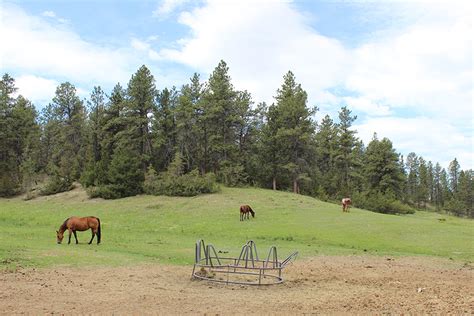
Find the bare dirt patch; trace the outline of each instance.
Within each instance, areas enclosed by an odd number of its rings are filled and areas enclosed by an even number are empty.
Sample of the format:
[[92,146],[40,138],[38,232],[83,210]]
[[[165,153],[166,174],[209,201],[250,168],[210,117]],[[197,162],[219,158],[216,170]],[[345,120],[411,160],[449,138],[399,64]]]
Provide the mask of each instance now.
[[220,314],[308,314],[331,313],[453,313],[474,314],[474,266],[470,264],[430,258],[397,258],[362,256],[321,256],[305,260],[298,260],[284,270],[285,280],[284,284],[261,287],[228,285],[191,280],[192,266],[145,265],[129,267],[107,268],[56,268],[39,270],[31,269],[18,271],[14,273],[0,272],[0,314],[46,314],[96,313],[103,314]]

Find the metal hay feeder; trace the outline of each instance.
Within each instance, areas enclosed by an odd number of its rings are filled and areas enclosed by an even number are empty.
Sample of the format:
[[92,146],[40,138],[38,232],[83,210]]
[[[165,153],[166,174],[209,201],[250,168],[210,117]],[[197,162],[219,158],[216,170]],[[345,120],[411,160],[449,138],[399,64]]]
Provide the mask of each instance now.
[[257,285],[265,285],[278,284],[283,282],[282,269],[289,263],[295,260],[299,252],[294,252],[282,261],[278,261],[277,250],[275,246],[270,247],[266,260],[259,260],[255,242],[251,240],[244,244],[238,258],[224,257],[219,257],[213,245],[208,243],[206,246],[203,240],[197,240],[195,248],[195,261],[192,274],[193,278],[228,284]]

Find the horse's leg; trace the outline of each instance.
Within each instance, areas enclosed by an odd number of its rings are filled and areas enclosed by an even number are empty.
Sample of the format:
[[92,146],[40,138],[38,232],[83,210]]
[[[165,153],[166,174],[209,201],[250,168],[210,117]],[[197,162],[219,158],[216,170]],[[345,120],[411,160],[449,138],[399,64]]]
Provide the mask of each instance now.
[[76,242],[77,245],[78,243],[78,238],[77,240],[76,230],[73,230],[73,232]]
[[95,232],[93,229],[91,229],[92,233],[92,237],[89,243],[87,244],[91,244],[94,238],[96,233]]
[[68,243],[69,245],[71,241],[72,230],[70,229],[68,229],[69,234]]
[[243,214],[244,213],[240,212],[240,221],[243,221]]

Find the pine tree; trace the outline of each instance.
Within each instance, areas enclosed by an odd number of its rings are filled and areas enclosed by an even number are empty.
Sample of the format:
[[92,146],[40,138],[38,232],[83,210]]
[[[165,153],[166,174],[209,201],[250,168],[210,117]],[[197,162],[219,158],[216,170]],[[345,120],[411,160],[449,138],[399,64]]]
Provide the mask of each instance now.
[[132,139],[138,158],[141,162],[143,173],[145,173],[150,162],[153,150],[149,128],[151,124],[150,116],[156,108],[155,102],[156,90],[154,82],[154,78],[149,69],[143,65],[132,77],[129,82],[127,91],[128,97],[126,104],[126,108],[125,115],[128,121],[128,136]]
[[441,171],[442,169],[439,163],[436,163],[433,173],[433,199],[432,201],[435,205],[437,210],[440,210],[441,208],[444,204],[444,194],[441,181]]
[[249,93],[236,91],[231,83],[231,79],[228,73],[229,69],[225,62],[222,60],[214,70],[210,77],[202,95],[202,99],[200,103],[202,111],[199,122],[202,127],[204,132],[203,153],[204,166],[202,169],[206,172],[210,170],[216,174],[220,182],[229,185],[236,185],[246,181],[247,177],[243,166],[240,161],[239,152],[239,133],[247,115],[250,109],[251,100]]
[[430,161],[429,160],[427,167],[427,172],[428,180],[427,178],[428,194],[428,201],[431,203],[433,203],[434,199],[434,170],[433,163]]
[[315,144],[316,148],[315,163],[319,173],[319,185],[320,189],[318,194],[322,198],[326,198],[326,196],[335,197],[338,190],[335,180],[336,175],[335,158],[336,141],[337,133],[336,126],[328,114],[322,120],[318,127],[315,137]]
[[[236,127],[238,139],[239,154],[237,158],[238,164],[243,166],[247,176],[248,174],[247,182],[254,185],[270,183],[264,180],[269,177],[267,175],[263,175],[264,170],[263,170],[259,155],[261,146],[262,133],[265,119],[265,115],[267,108],[266,104],[263,102],[258,104],[254,109],[249,109],[244,113],[242,115],[242,119]],[[245,92],[239,94],[238,101],[241,97],[244,104],[249,104],[251,103],[249,94]]]
[[109,180],[109,184],[104,186],[110,195],[103,197],[118,198],[131,196],[142,193],[145,176],[142,170],[142,161],[139,156],[137,156],[133,146],[129,141],[123,140],[116,147],[110,164],[108,176]]
[[5,74],[0,82],[0,196],[10,196],[20,192],[29,190],[35,174],[38,168],[37,164],[39,153],[39,128],[36,121],[37,113],[32,103],[22,96],[16,98],[12,97],[16,90],[14,79],[7,74]]
[[266,112],[266,123],[262,128],[262,134],[259,151],[260,163],[262,170],[262,177],[268,175],[271,179],[273,191],[277,189],[277,180],[281,181],[283,160],[280,151],[282,150],[277,139],[277,133],[279,128],[278,121],[278,113],[275,105],[273,103]]
[[154,112],[154,118],[153,123],[154,131],[153,131],[155,143],[154,164],[156,170],[161,171],[165,170],[174,157],[177,149],[177,135],[176,110],[178,99],[178,93],[174,87],[170,90],[166,88],[157,94],[157,106]]
[[105,94],[100,87],[94,87],[90,100],[88,101],[89,111],[89,118],[87,128],[88,140],[87,144],[86,161],[87,159],[85,170],[81,178],[81,182],[86,186],[103,184],[106,177],[107,170],[102,160],[102,156],[104,151],[102,147],[102,143],[104,139],[104,132],[103,127],[105,123]]
[[32,182],[38,169],[39,153],[39,142],[40,132],[37,120],[37,113],[32,103],[21,95],[16,98],[12,97],[16,91],[15,80],[6,73],[0,82],[0,196],[10,196],[22,192],[28,191],[31,187]]
[[308,175],[308,171],[312,154],[313,137],[315,126],[311,118],[318,108],[309,109],[307,106],[307,93],[302,89],[301,85],[296,83],[295,76],[290,70],[284,77],[284,81],[275,98],[277,102],[274,109],[275,113],[276,133],[275,137],[276,147],[281,148],[277,153],[279,162],[278,169],[282,169],[288,175],[291,180],[294,193],[300,193],[300,182],[309,179]]
[[461,168],[456,158],[449,164],[449,180],[451,192],[454,194],[456,193],[458,189],[459,173]]
[[58,86],[51,107],[52,115],[51,119],[53,120],[52,125],[55,129],[52,141],[51,163],[50,168],[55,180],[60,180],[65,182],[65,184],[69,184],[78,179],[83,169],[85,160],[84,156],[84,129],[86,113],[83,103],[76,94],[76,89],[69,81]]
[[443,194],[443,198],[444,198],[443,202],[442,206],[443,205],[452,198],[453,193],[451,191],[448,177],[448,173],[447,172],[444,168],[441,170],[440,179]]
[[395,151],[390,140],[384,137],[380,142],[377,138],[375,134],[374,137],[368,146],[365,155],[365,163],[364,172],[369,191],[380,192],[384,194],[390,193],[395,195],[397,197],[401,197],[401,187],[403,180],[399,164],[399,156]]
[[16,138],[12,126],[14,120],[12,116],[13,109],[15,105],[15,100],[13,96],[17,89],[15,86],[14,79],[7,74],[4,74],[0,83],[0,196],[10,196],[18,192],[20,185],[20,180],[17,163],[14,151],[14,146]]
[[416,197],[417,197],[417,202],[419,206],[423,204],[423,208],[426,208],[426,202],[428,201],[429,197],[429,182],[428,169],[426,163],[426,162],[421,156],[419,159],[419,180]]
[[13,124],[11,127],[15,132],[16,140],[14,148],[15,156],[16,156],[20,175],[21,187],[21,192],[28,192],[32,187],[37,177],[37,173],[39,169],[39,163],[38,165],[40,149],[39,145],[40,135],[40,128],[37,122],[37,112],[34,106],[31,102],[20,95],[17,99],[15,106],[12,112]]
[[357,139],[355,136],[355,131],[351,130],[352,124],[357,118],[357,116],[351,116],[352,112],[346,107],[342,107],[339,113],[339,122],[337,125],[337,146],[335,152],[335,164],[338,171],[336,175],[337,183],[340,193],[344,196],[350,196],[354,186],[351,182],[351,172],[353,167],[352,152],[357,143]]
[[104,110],[104,121],[102,127],[102,132],[103,138],[101,141],[100,147],[102,152],[101,157],[101,164],[105,174],[103,178],[98,178],[98,183],[107,183],[107,171],[117,142],[124,134],[127,127],[127,120],[125,116],[125,104],[126,102],[125,97],[126,93],[119,83],[114,87]]
[[202,92],[202,85],[200,81],[199,75],[195,73],[191,79],[191,83],[187,84],[182,87],[178,98],[175,112],[176,122],[176,140],[179,152],[183,158],[185,164],[185,168],[187,172],[197,168],[203,171],[203,160],[202,147],[204,136],[204,128],[201,128],[201,122],[202,112],[200,108],[200,104]]
[[203,119],[207,128],[206,133],[206,157],[209,165],[205,170],[212,170],[218,175],[222,165],[228,165],[236,155],[237,151],[235,144],[235,136],[231,127],[237,118],[234,111],[236,92],[230,81],[231,79],[228,73],[229,69],[226,63],[222,59],[211,75],[203,95],[203,102],[204,112]]
[[407,180],[407,201],[414,203],[418,202],[419,172],[419,160],[417,156],[413,151],[407,156],[406,163],[406,167],[408,175]]

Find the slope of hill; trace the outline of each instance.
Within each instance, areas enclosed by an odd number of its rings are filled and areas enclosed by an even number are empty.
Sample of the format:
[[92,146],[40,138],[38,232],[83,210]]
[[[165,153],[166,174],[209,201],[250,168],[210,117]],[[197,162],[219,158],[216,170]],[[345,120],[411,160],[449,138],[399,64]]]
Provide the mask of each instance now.
[[[467,261],[474,260],[474,221],[427,212],[403,216],[385,215],[353,208],[350,213],[343,213],[339,205],[327,203],[308,197],[285,192],[251,188],[223,188],[221,193],[188,198],[181,198],[158,196],[139,196],[116,200],[88,199],[79,187],[73,191],[52,196],[26,201],[19,199],[0,199],[0,268],[11,268],[19,266],[92,265],[125,265],[143,262],[156,262],[178,264],[192,264],[194,254],[194,243],[200,238],[215,245],[216,249],[238,255],[241,246],[249,239],[255,240],[261,256],[265,255],[271,245],[277,245],[281,258],[294,250],[298,250],[301,258],[317,255],[375,254],[396,256],[401,255],[428,255]],[[87,244],[91,233],[78,233],[79,245],[56,244],[55,232],[64,220],[72,215],[83,216],[92,215],[100,217],[103,227],[103,242],[100,246]],[[239,222],[239,208],[240,204],[250,204],[256,212],[256,217],[244,222]]]

